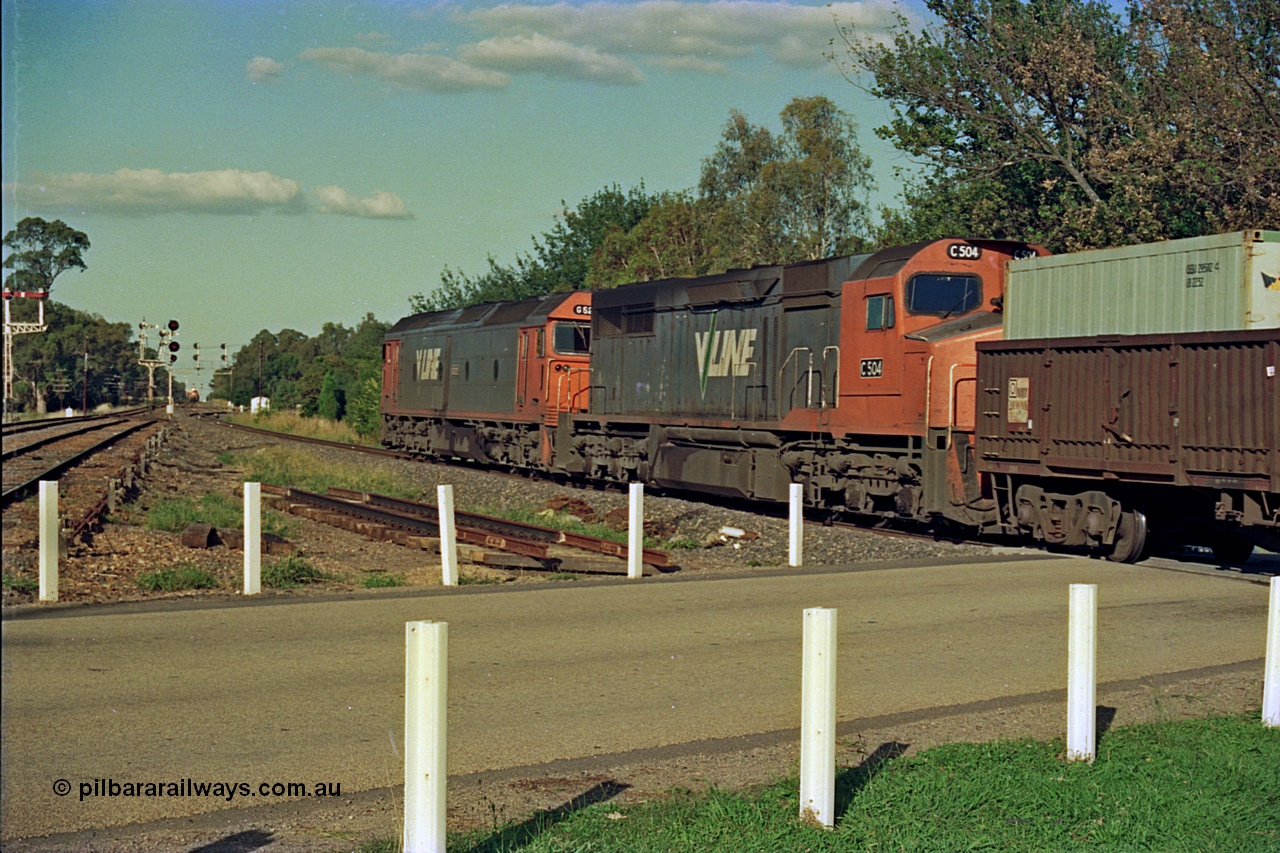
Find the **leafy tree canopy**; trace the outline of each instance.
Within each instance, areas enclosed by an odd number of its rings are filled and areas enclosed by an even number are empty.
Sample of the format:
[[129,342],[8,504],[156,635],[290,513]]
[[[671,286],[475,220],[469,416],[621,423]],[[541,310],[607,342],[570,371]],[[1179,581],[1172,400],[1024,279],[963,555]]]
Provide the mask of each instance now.
[[235,353],[229,373],[219,375],[211,395],[247,407],[252,397],[261,394],[271,399],[274,409],[298,409],[305,415],[317,415],[337,419],[360,415],[362,428],[375,436],[380,425],[379,397],[361,400],[358,408],[352,409],[357,397],[368,397],[370,380],[376,384],[380,381],[383,339],[390,326],[369,313],[353,329],[338,323],[326,322],[314,338],[291,328],[276,333],[263,329]]
[[14,270],[5,283],[9,289],[22,291],[51,290],[55,279],[63,272],[71,268],[87,269],[82,255],[91,247],[87,235],[69,226],[61,220],[50,222],[40,218],[29,217],[20,221],[17,226],[3,237],[3,245],[13,250],[3,261],[3,269]]
[[592,257],[608,235],[616,231],[627,231],[644,218],[654,201],[645,191],[643,186],[625,191],[614,185],[598,191],[582,201],[571,211],[562,200],[562,215],[550,230],[534,240],[534,252],[519,256],[513,265],[503,266],[490,256],[486,272],[471,277],[447,267],[442,272],[440,286],[429,294],[414,294],[409,301],[414,312],[444,310],[495,301],[533,297],[549,293],[581,289],[586,286]]
[[922,27],[900,15],[887,43],[862,35],[853,24],[841,26],[842,51],[831,55],[851,80],[894,105],[894,121],[875,132],[920,161],[924,172],[906,184],[901,211],[886,211],[880,239],[889,242],[960,233],[1034,240],[1060,251],[1196,235],[1257,226],[1280,219],[1280,21],[1273,0],[1133,0],[1124,20],[1099,0],[925,0],[934,20]]

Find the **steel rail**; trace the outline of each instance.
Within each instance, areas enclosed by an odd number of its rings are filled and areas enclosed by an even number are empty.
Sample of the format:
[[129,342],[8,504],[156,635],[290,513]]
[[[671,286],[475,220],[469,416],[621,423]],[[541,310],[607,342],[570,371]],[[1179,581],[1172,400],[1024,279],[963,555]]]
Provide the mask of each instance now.
[[232,423],[219,418],[216,423],[229,428],[278,438],[286,440],[313,444],[375,455],[405,459],[417,459],[414,455],[409,453],[382,448],[321,439]]
[[22,497],[35,488],[41,480],[57,480],[69,469],[121,439],[156,422],[154,418],[132,424],[126,429],[107,437],[81,452],[60,461],[24,482],[4,492],[0,499],[0,506],[6,507]]
[[[606,539],[492,517],[484,515],[455,510],[455,518],[470,528],[552,544],[562,544],[579,549],[624,558],[629,554],[626,546]],[[434,505],[409,501],[388,496],[331,488],[328,494],[416,514],[425,515],[439,511]],[[669,559],[666,553],[653,549],[643,549],[641,562],[658,567],[669,566]]]
[[77,416],[68,418],[60,417],[53,417],[37,420],[7,424],[3,425],[3,437],[8,437],[26,432],[49,428],[61,425],[77,423],[84,423],[111,418],[125,419],[133,417],[148,411],[146,407],[137,408],[93,415]]
[[[438,520],[426,515],[373,506],[363,502],[357,503],[337,497],[321,495],[290,487],[279,487],[263,484],[263,492],[303,504],[331,511],[350,517],[362,519],[418,535],[440,537]],[[548,559],[547,544],[465,527],[457,526],[457,542],[507,551],[540,560]]]
[[[102,422],[95,422],[49,436],[44,437],[18,447],[0,452],[0,460],[6,461],[57,441],[125,423],[125,418],[112,421]],[[57,426],[53,424],[49,427]]]

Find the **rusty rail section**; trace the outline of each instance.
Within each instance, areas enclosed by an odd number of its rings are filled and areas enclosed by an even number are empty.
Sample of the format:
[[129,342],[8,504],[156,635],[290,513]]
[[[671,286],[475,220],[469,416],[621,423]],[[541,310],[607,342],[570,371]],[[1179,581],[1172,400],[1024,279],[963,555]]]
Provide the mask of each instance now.
[[[515,553],[541,560],[549,560],[548,549],[550,545],[563,545],[608,556],[626,557],[627,547],[607,540],[465,512],[455,512],[458,542]],[[416,534],[439,537],[438,510],[434,505],[403,500],[392,497],[342,489],[330,489],[328,495],[320,495],[293,488],[263,484],[263,493]],[[660,551],[645,548],[641,562],[657,567],[668,567],[668,556]]]
[[[471,513],[455,511],[455,517],[459,523],[473,528],[550,544],[561,544],[584,550],[622,558],[626,558],[628,551],[626,546],[609,540]],[[379,506],[423,515],[438,513],[438,508],[430,504],[413,502],[386,496],[330,488],[329,494],[335,496]],[[668,556],[664,552],[645,548],[642,552],[642,562],[651,565],[664,567],[669,565]]]

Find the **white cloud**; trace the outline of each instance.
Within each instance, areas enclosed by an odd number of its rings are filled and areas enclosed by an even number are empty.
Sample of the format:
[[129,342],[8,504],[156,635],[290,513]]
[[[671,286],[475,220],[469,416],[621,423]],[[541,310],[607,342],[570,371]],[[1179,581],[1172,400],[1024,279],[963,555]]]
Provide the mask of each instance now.
[[531,33],[490,38],[475,44],[461,46],[458,53],[462,60],[474,66],[512,73],[540,73],[552,76],[616,84],[637,84],[643,81],[643,76],[633,64],[617,57],[607,55],[594,48],[549,38],[539,33]]
[[298,182],[264,172],[252,172],[234,169],[189,173],[166,173],[156,169],[121,169],[108,174],[83,173],[35,175],[25,182],[12,185],[17,203],[34,207],[74,208],[86,211],[134,214],[166,213],[179,211],[227,214],[247,214],[269,209],[296,210],[305,203]]
[[406,208],[402,199],[394,193],[383,191],[376,192],[368,198],[362,199],[351,195],[343,188],[336,186],[328,186],[315,189],[313,193],[319,212],[364,218],[407,219],[413,218]]
[[495,36],[540,35],[548,39],[590,46],[602,52],[702,60],[704,67],[692,62],[685,66],[693,70],[720,70],[715,61],[735,58],[763,51],[780,63],[802,66],[823,66],[831,38],[836,34],[836,21],[853,22],[870,31],[882,30],[896,8],[890,0],[873,0],[816,5],[760,0],[718,0],[708,3],[693,3],[676,0],[643,0],[637,3],[591,2],[575,5],[563,2],[549,5],[507,4],[453,13],[456,20]]
[[276,81],[285,68],[282,63],[268,57],[257,56],[248,62],[246,69],[246,76],[253,83]]
[[[264,172],[233,169],[187,173],[166,173],[157,169],[122,169],[109,173],[35,174],[23,182],[4,185],[4,192],[21,208],[106,214],[147,215],[178,213],[245,215],[268,211],[303,213],[311,208],[299,182]],[[373,218],[411,219],[401,197],[382,190],[365,199],[354,197],[338,186],[316,189],[317,212]]]
[[866,0],[815,5],[769,0],[715,0],[706,3],[683,0],[593,0],[583,3],[504,3],[483,8],[466,8],[445,1],[409,12],[412,18],[426,21],[442,14],[482,35],[478,41],[454,46],[452,56],[444,56],[447,46],[420,47],[416,52],[396,54],[352,48],[313,48],[302,53],[300,58],[321,63],[342,74],[375,76],[402,88],[422,91],[455,92],[506,87],[514,76],[535,73],[559,78],[623,85],[638,85],[645,79],[635,62],[669,70],[706,74],[725,74],[733,60],[760,55],[792,67],[823,67],[838,25],[852,23],[871,36],[883,33],[897,10],[894,0]]
[[510,84],[510,77],[498,71],[478,68],[450,58],[431,54],[393,54],[373,52],[357,48],[312,48],[299,55],[301,59],[320,63],[335,71],[352,75],[363,74],[375,76],[404,89],[443,92],[460,92],[481,89],[501,88]]

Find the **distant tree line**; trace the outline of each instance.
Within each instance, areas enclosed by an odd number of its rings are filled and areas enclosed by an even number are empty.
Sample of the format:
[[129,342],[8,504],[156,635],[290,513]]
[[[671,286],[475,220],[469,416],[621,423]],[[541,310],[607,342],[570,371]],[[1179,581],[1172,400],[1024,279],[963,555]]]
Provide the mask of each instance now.
[[353,328],[327,321],[313,338],[291,328],[275,333],[263,329],[233,355],[231,371],[217,377],[210,398],[229,400],[233,405],[249,407],[252,397],[266,396],[274,410],[296,410],[305,415],[348,421],[360,435],[377,436],[380,425],[382,343],[389,326],[370,313]]
[[[103,404],[129,404],[145,400],[148,392],[148,370],[138,363],[140,354],[129,323],[108,321],[100,316],[73,309],[50,298],[57,277],[72,269],[86,270],[84,254],[91,246],[87,235],[59,220],[50,221],[28,216],[2,238],[4,247],[9,250],[1,266],[10,272],[3,285],[6,293],[44,293],[45,332],[15,335],[13,357],[13,397],[5,402],[7,412],[28,411],[42,412],[66,407],[91,409]],[[36,323],[40,315],[38,299],[13,296],[8,312],[13,323]],[[162,367],[154,376],[159,397],[168,397],[168,376]],[[174,382],[175,394],[185,394],[184,383]],[[144,354],[149,358],[157,358],[154,347]]]
[[732,112],[715,151],[703,160],[698,187],[673,193],[607,186],[569,210],[510,265],[489,258],[487,269],[473,276],[445,267],[439,286],[409,298],[414,311],[440,310],[484,302],[829,256],[953,235],[1031,240],[1058,252],[1185,237],[1280,224],[1280,19],[1275,0],[1133,0],[1122,16],[1102,0],[924,0],[932,18],[923,25],[899,15],[885,40],[869,37],[852,24],[838,21],[838,37],[828,55],[850,82],[891,104],[895,117],[875,132],[914,160],[893,206],[873,217],[866,201],[874,184],[852,120],[825,97],[795,98],[782,112],[779,134]]

